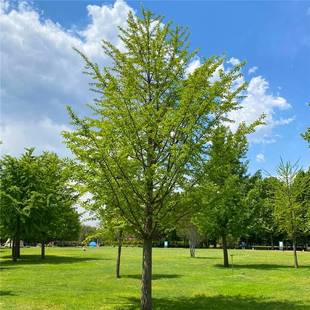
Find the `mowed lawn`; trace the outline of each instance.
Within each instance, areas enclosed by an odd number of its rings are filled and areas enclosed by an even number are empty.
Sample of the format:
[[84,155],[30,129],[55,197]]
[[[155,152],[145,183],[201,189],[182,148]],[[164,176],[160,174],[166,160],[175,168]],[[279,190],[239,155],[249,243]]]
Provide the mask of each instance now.
[[[234,263],[233,268],[226,269],[222,268],[222,250],[206,249],[197,249],[197,258],[189,258],[189,249],[164,249],[154,248],[153,253],[153,297],[154,309],[186,309],[190,310],[203,309],[257,309],[261,310],[266,309],[310,309],[310,252],[298,252],[301,267],[297,270],[291,267],[293,261],[291,252],[240,250],[230,250]],[[16,263],[10,262],[9,249],[1,249],[1,294],[0,309],[51,309],[138,309],[140,292],[141,248],[124,248],[121,267],[122,279],[115,279],[115,266],[116,248],[102,246],[102,248],[87,249],[84,253],[81,248],[46,248],[47,258],[43,263],[39,257],[40,248],[21,248],[22,259]]]

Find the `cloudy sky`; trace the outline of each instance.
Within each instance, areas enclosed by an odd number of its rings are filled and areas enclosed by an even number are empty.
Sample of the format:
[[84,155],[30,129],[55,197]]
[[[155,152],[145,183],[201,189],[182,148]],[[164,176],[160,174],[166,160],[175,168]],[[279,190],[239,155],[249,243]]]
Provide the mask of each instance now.
[[[310,109],[306,106],[310,99],[310,2],[234,2],[180,1],[145,1],[144,6],[178,24],[188,27],[191,33],[191,48],[200,48],[199,55],[187,70],[191,71],[199,66],[201,58],[213,55],[226,55],[227,59],[224,69],[242,60],[246,60],[247,64],[244,69],[244,79],[249,82],[247,97],[242,104],[244,108],[231,116],[237,121],[251,122],[263,113],[267,113],[267,124],[250,137],[249,159],[251,173],[260,168],[273,174],[281,156],[285,160],[298,161],[305,168],[310,165],[309,149],[299,135],[310,125]],[[139,15],[141,1],[37,1],[31,2],[1,1],[0,16],[1,92],[1,127],[2,153],[17,155],[21,153],[25,147],[35,146],[38,150],[53,150],[64,156],[71,156],[62,143],[60,132],[70,126],[65,106],[70,103],[79,114],[86,113],[85,104],[93,100],[93,95],[88,90],[88,80],[82,73],[83,63],[77,54],[72,50],[73,46],[82,50],[93,60],[104,66],[109,61],[102,52],[100,45],[100,39],[108,40],[121,48],[117,27],[125,25],[127,15],[130,10]]]

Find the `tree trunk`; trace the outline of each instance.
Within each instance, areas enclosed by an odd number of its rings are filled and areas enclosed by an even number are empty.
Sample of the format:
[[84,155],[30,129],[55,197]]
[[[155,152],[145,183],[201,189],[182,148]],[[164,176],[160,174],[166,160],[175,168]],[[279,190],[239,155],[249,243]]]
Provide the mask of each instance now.
[[226,235],[223,235],[222,238],[223,255],[224,259],[224,267],[229,267],[228,252],[227,248],[227,244]]
[[19,237],[16,241],[16,257],[19,258],[20,258],[20,241]]
[[20,241],[19,237],[15,236],[12,241],[12,259],[13,261],[17,261],[18,258],[20,258]]
[[17,222],[16,233],[14,237],[13,236],[12,251],[12,257],[13,261],[17,261],[17,258],[20,258],[20,222],[19,218],[17,218]]
[[12,260],[16,262],[17,260],[17,242],[15,236],[12,240]]
[[116,265],[116,278],[120,278],[120,263],[121,257],[122,241],[122,231],[120,231],[118,237],[118,249]]
[[274,246],[273,235],[271,235],[271,249],[274,250]]
[[45,241],[42,241],[41,246],[41,259],[45,259]]
[[152,239],[146,239],[144,240],[143,249],[143,256],[142,275],[142,279],[141,300],[141,309],[144,310],[151,310],[152,308],[152,283],[151,285],[152,277]]
[[193,241],[189,240],[190,255],[190,257],[195,258],[195,243]]
[[297,268],[298,268],[298,261],[296,247],[296,241],[297,240],[293,239],[293,246],[294,262],[294,267]]

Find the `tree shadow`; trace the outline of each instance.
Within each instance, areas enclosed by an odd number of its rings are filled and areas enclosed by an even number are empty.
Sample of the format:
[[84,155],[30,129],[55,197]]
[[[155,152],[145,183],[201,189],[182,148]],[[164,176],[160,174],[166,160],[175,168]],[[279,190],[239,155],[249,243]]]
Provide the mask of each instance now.
[[1,298],[3,296],[16,296],[16,294],[10,291],[6,291],[0,290],[0,294]]
[[[15,262],[11,261],[11,256],[3,256],[5,257],[2,257],[8,259],[4,261],[1,261],[1,266],[15,266],[21,265],[40,264],[56,264],[77,263],[86,261],[101,260],[109,260],[104,258],[82,257],[78,257],[60,256],[48,255],[43,259],[38,255],[23,255]],[[2,269],[7,268],[5,267]]]
[[[262,298],[255,298],[247,296],[224,296],[220,295],[216,296],[211,296],[199,295],[192,297],[181,297],[176,299],[162,298],[154,298],[153,303],[154,309],[159,310],[206,310],[204,309],[213,310],[221,310],[225,309],[234,310],[262,310],[260,309],[269,310],[309,310],[309,305],[286,301],[275,301],[265,300]],[[126,300],[131,304],[123,307],[118,307],[117,309],[131,310],[140,308],[140,300],[137,298],[131,298]]]
[[209,260],[216,259],[222,259],[219,257],[203,257],[197,256],[193,258],[196,259],[211,259]]
[[[0,271],[8,269],[12,269],[11,268],[5,267],[0,266]],[[2,261],[1,264],[2,266]],[[13,266],[12,268],[14,268]]]
[[[285,268],[294,269],[294,266],[292,265],[288,265],[270,264],[234,264],[229,267],[231,270],[232,268],[237,270],[240,269],[248,269],[267,270],[271,270]],[[227,269],[221,264],[216,264],[215,267],[220,268]],[[310,269],[310,266],[299,266],[300,269]]]
[[[182,275],[174,274],[153,274],[152,276],[152,280],[169,279],[179,278],[183,276]],[[126,275],[120,276],[123,278],[136,279],[141,280],[141,274],[136,274],[134,275]]]

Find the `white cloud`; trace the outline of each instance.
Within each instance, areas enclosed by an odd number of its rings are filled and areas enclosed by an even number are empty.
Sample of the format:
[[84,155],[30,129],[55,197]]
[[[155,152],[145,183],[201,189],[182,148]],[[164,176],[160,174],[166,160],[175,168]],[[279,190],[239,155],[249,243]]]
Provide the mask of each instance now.
[[102,50],[101,45],[101,40],[103,39],[112,43],[116,46],[121,49],[123,48],[121,40],[118,37],[118,26],[125,27],[127,19],[128,13],[133,10],[122,0],[117,0],[113,6],[104,5],[100,6],[94,5],[87,5],[88,14],[91,19],[91,23],[86,27],[86,29],[80,32],[85,41],[83,48],[86,54],[90,57],[96,57],[100,54]]
[[265,162],[266,161],[265,157],[263,153],[260,153],[256,155],[256,161],[259,162]]
[[191,62],[189,64],[187,68],[186,67],[185,75],[187,76],[193,73],[195,70],[201,66],[201,63],[199,58],[198,58],[196,59],[195,59]]
[[254,66],[250,68],[249,67],[248,74],[252,74],[255,73],[258,68],[257,66]]
[[[65,104],[73,105],[74,109],[80,113],[84,112],[85,103],[89,102],[94,95],[89,92],[88,79],[82,72],[84,64],[80,57],[72,49],[73,45],[84,52],[92,59],[102,64],[107,64],[109,60],[105,57],[100,45],[101,39],[106,39],[119,47],[118,26],[125,26],[128,12],[132,9],[124,1],[118,0],[112,5],[91,5],[87,6],[90,22],[85,28],[75,33],[69,30],[63,29],[60,25],[42,17],[35,9],[25,2],[21,2],[17,7],[13,2],[1,1],[0,12],[0,38],[1,44],[0,55],[1,61],[0,92],[2,108],[2,125],[4,140],[3,151],[10,153],[15,153],[26,145],[47,144],[56,145],[51,133],[56,133],[49,127],[42,124],[43,120],[50,119],[52,124],[63,124],[68,122]],[[10,139],[5,138],[10,129]],[[48,137],[54,142],[49,144]],[[42,125],[45,128],[41,134]],[[27,137],[25,132],[31,133]],[[39,142],[40,137],[45,140]]]
[[231,58],[226,62],[234,66],[240,64],[240,60],[236,58],[233,57]]
[[240,122],[244,122],[248,124],[252,123],[259,118],[263,114],[267,114],[265,119],[266,125],[258,127],[255,133],[251,134],[249,138],[251,142],[258,143],[273,143],[277,140],[273,132],[273,127],[281,125],[286,125],[292,122],[295,118],[284,118],[276,119],[276,113],[291,108],[291,106],[286,99],[278,95],[273,95],[269,90],[269,82],[261,76],[256,76],[251,79],[246,93],[246,98],[241,102],[242,109],[237,111],[233,111],[228,116],[236,122],[231,125],[232,129],[235,129]]
[[54,123],[50,118],[45,118],[38,121],[26,121],[6,120],[7,123],[1,124],[1,139],[3,143],[0,151],[4,154],[18,155],[24,152],[25,148],[35,147],[38,152],[47,151],[52,151],[64,156],[68,156],[70,153],[62,142],[61,131],[70,129],[69,127],[63,124]]
[[[93,96],[88,89],[88,78],[82,74],[83,62],[80,58],[71,48],[75,46],[102,65],[108,64],[108,60],[101,49],[100,40],[105,39],[122,48],[118,35],[118,26],[125,26],[128,12],[133,10],[122,0],[118,0],[112,5],[88,5],[87,9],[90,20],[89,24],[83,29],[76,31],[64,29],[60,25],[42,17],[39,13],[25,2],[16,7],[6,1],[0,1],[1,77],[0,97],[2,106],[2,127],[3,152],[17,154],[23,151],[24,147],[36,146],[40,149],[56,150],[62,154],[67,154],[67,150],[61,143],[60,131],[67,128],[68,119],[65,109],[65,104],[70,104],[79,113],[84,113],[85,103],[89,102]],[[231,113],[231,117],[238,122],[243,121],[250,123],[257,119],[262,113],[266,113],[268,125],[260,128],[251,138],[252,142],[270,143],[276,140],[272,130],[275,126],[284,125],[292,121],[292,118],[276,119],[275,115],[278,110],[283,110],[290,107],[289,103],[282,97],[270,94],[268,82],[261,76],[251,78],[247,93],[248,97],[242,101],[243,110]],[[187,75],[195,71],[201,64],[200,59],[196,58],[192,61],[187,69]],[[214,74],[213,80],[217,80],[220,70],[225,70],[223,63]],[[227,63],[234,65],[240,62],[237,58],[232,57]],[[237,81],[238,85],[244,81],[242,77]]]

